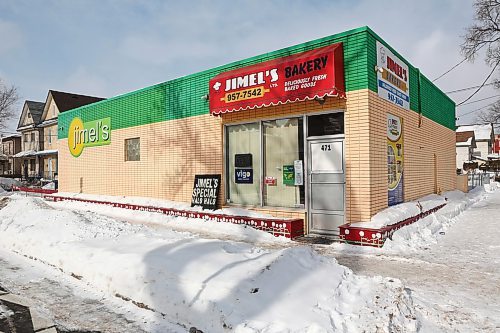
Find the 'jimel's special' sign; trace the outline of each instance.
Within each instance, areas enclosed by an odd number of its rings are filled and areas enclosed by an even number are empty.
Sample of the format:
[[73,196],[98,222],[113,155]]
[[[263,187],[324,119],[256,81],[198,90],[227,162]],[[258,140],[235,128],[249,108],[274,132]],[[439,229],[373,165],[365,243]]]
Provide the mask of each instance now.
[[195,179],[193,189],[191,205],[192,207],[197,206],[201,206],[205,209],[217,209],[217,199],[220,191],[221,175],[195,175]]
[[344,94],[343,44],[339,43],[286,57],[281,58],[223,73],[210,80],[209,94],[210,110],[212,114],[217,114],[250,108],[281,104],[293,101],[299,101],[327,95],[335,96]]

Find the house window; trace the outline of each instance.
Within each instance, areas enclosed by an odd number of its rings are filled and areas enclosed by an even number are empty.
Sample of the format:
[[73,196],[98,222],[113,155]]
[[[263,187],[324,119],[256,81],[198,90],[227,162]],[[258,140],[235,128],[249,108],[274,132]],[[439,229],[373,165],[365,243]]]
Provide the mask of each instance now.
[[31,142],[35,142],[35,134],[33,131],[31,134]]
[[34,159],[33,159],[31,160],[30,161],[30,171],[34,172],[36,169],[36,164]]
[[52,138],[51,140],[52,134],[51,136],[51,131],[49,128],[47,131],[47,141],[50,145],[52,142]]
[[24,134],[24,142],[29,142],[29,135],[28,134]]
[[140,161],[140,138],[134,138],[130,139],[126,139],[125,142],[125,161]]

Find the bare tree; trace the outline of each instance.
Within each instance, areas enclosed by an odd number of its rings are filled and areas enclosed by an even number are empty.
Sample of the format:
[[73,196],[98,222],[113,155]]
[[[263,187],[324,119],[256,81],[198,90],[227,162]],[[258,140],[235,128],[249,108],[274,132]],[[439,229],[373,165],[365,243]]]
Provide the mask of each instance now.
[[0,78],[0,129],[7,127],[7,123],[14,115],[14,107],[17,102],[19,98],[16,86],[8,86],[3,83]]
[[[474,24],[468,28],[462,45],[461,50],[466,59],[473,62],[477,57],[481,49],[485,48],[485,61],[492,69],[482,85],[467,99],[461,103],[468,100],[484,86],[494,72],[499,68],[500,62],[500,0],[476,0],[474,4],[475,11]],[[497,122],[500,118],[500,99],[487,109],[479,114],[478,118],[484,122]],[[496,88],[500,88],[498,79],[495,84]]]

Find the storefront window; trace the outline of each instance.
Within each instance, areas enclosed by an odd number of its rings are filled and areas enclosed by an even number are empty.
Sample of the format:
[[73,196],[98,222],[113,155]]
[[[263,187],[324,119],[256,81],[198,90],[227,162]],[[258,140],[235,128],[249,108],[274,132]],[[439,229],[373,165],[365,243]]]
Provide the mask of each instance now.
[[264,154],[264,188],[263,193],[264,205],[268,206],[289,207],[298,207],[304,204],[303,158],[304,154],[303,143],[303,133],[302,118],[291,118],[263,122]]
[[248,205],[261,205],[261,196],[263,205],[267,206],[288,207],[303,207],[305,199],[304,180],[304,161],[303,118],[290,118],[256,123],[228,126],[226,131],[227,135],[227,178],[228,190],[227,199],[229,203]]
[[344,112],[339,112],[337,113],[332,113],[310,116],[308,118],[308,136],[318,136],[331,135],[344,134]]
[[261,178],[260,169],[261,162],[260,155],[260,128],[259,123],[246,124],[230,126],[227,127],[227,164],[228,176],[227,183],[229,184],[228,195],[228,202],[236,204],[249,205],[260,205],[260,182]]

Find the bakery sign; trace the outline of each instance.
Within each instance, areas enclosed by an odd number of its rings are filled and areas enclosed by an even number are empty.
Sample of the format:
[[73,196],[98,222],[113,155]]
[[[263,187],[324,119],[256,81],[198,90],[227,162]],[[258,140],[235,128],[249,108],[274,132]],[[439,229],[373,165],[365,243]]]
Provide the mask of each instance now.
[[407,65],[397,57],[386,47],[378,41],[376,42],[377,52],[377,77],[378,93],[379,97],[383,98],[396,105],[409,110],[410,108],[409,79],[409,69]]
[[210,112],[215,115],[223,113],[306,100],[328,96],[337,96],[344,97],[344,82],[343,51],[341,42],[332,45],[272,60],[258,64],[222,73],[210,80],[209,92]]

